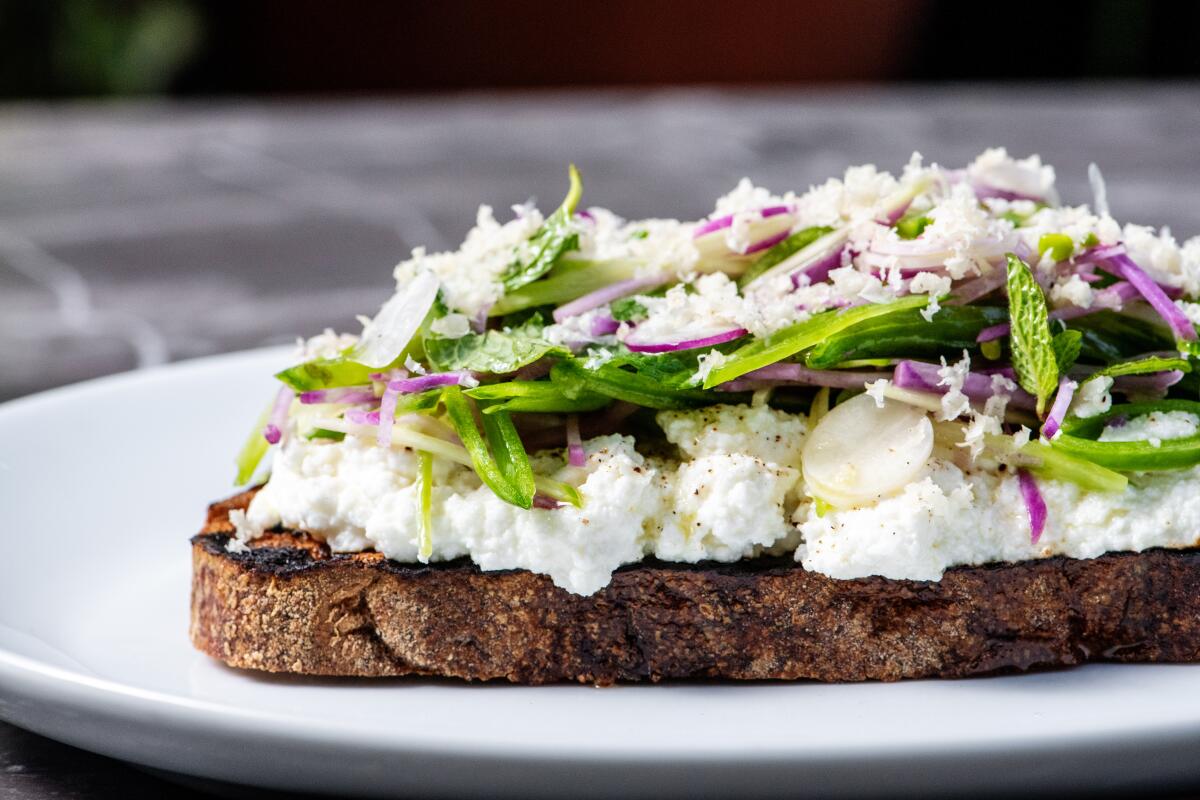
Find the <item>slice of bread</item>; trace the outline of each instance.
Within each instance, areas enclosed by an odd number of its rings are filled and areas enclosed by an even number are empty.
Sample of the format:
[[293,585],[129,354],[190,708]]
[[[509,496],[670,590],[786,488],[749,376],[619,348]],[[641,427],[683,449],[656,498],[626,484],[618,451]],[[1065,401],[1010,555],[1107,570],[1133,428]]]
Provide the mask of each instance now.
[[427,566],[395,563],[376,553],[337,555],[301,532],[268,533],[244,553],[228,553],[229,511],[247,506],[252,491],[210,506],[206,528],[194,538],[191,637],[195,647],[230,666],[275,672],[366,677],[415,674],[536,684],[569,681],[601,684],[651,679],[805,679],[847,681],[966,676],[1080,664],[1088,660],[1185,662],[1200,660],[1200,550],[1109,554],[1088,561],[1058,557],[1031,562],[950,569],[939,583],[876,578],[838,580],[807,571],[789,557],[691,565],[650,561],[620,569],[606,588],[586,598],[555,587],[547,577],[524,571],[483,572],[466,560]]

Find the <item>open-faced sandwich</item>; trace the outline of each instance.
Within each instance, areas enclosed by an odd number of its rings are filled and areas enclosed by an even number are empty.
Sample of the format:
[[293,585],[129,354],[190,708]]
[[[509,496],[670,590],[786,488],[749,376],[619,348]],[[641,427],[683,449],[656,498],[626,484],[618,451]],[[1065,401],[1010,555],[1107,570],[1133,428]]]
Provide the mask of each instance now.
[[[581,178],[572,167],[567,198],[547,217],[527,203],[503,224],[484,206],[459,251],[433,254],[418,249],[394,270],[398,289],[357,336],[327,332],[305,342],[238,460],[238,481],[256,487],[210,508],[207,526],[193,541],[192,639],[199,649],[233,666],[280,672],[365,676],[417,674],[530,682],[693,678],[862,680],[967,675],[1087,661],[1200,661],[1200,378],[1196,372],[1200,237],[1179,246],[1169,233],[1112,219],[1099,170],[1091,169],[1094,206],[1059,204],[1051,166],[990,149],[963,170],[926,166],[916,154],[898,177],[862,165],[803,193],[776,195],[743,179],[702,221],[637,220],[580,204]],[[265,484],[255,477],[270,444],[275,451]]]

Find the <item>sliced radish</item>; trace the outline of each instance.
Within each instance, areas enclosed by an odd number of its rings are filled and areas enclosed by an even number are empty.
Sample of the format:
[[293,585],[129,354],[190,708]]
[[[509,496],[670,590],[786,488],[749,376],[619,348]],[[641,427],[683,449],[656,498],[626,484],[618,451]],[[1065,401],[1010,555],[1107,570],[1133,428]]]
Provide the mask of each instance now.
[[933,427],[925,411],[903,403],[885,401],[882,407],[869,395],[859,395],[841,404],[825,415],[809,435],[803,450],[803,474],[811,494],[836,507],[848,508],[873,502],[900,489],[916,478],[924,468],[934,445]]
[[365,327],[360,341],[353,352],[352,359],[371,368],[381,369],[389,366],[401,355],[424,320],[435,300],[439,286],[439,280],[430,272],[422,272],[415,276],[411,282],[384,304],[378,314]]
[[[746,255],[761,251],[784,239],[789,233],[794,219],[789,206],[773,206],[754,212],[748,212],[749,220],[746,234],[747,246],[734,254]],[[693,234],[694,245],[702,254],[713,255],[731,252],[727,242],[728,230],[734,223],[735,215],[725,215],[699,224]]]

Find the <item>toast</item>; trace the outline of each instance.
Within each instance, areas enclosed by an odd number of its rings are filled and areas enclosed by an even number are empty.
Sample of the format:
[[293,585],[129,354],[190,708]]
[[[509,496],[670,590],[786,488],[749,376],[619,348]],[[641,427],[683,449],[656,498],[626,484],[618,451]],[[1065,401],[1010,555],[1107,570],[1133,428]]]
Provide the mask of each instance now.
[[554,586],[548,577],[525,571],[482,572],[467,560],[428,565],[396,563],[377,553],[335,554],[301,531],[273,531],[253,542],[248,552],[228,552],[230,511],[247,507],[254,490],[211,505],[204,530],[192,539],[193,573],[190,634],[195,647],[232,667],[309,675],[369,677],[416,675],[535,684],[574,681],[604,685],[622,681],[693,679],[856,681],[959,677],[1077,665],[1088,661],[1185,662],[1200,660],[1200,552],[1190,549],[1108,554],[1094,559],[1050,558],[1029,562],[950,569],[938,583],[870,577],[843,581],[808,571],[789,557],[751,559],[732,564],[644,562],[617,570],[610,585],[591,596],[576,595]]

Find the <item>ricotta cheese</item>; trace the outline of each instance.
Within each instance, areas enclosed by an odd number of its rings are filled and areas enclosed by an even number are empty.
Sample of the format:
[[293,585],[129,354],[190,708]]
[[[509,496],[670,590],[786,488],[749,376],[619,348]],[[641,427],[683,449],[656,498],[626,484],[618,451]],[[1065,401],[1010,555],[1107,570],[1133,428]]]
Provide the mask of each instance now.
[[1015,477],[1002,477],[983,472],[966,473],[950,462],[933,459],[924,477],[910,484],[904,492],[868,507],[817,514],[811,505],[801,506],[794,516],[804,539],[795,556],[807,568],[837,578],[853,578],[867,575],[935,581],[951,566],[1017,561],[1059,555],[1088,559],[1112,551],[1139,551],[1151,547],[1196,547],[1200,524],[1200,494],[1195,491],[1200,468],[1152,474],[1118,494],[1088,493],[1067,482],[1038,481],[1049,514],[1046,529],[1036,544],[1032,544],[1029,522]]

